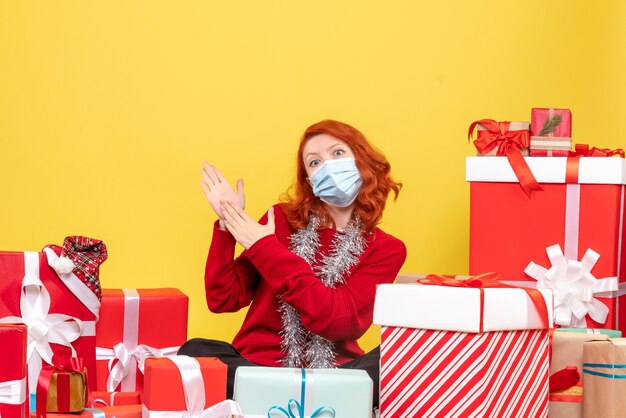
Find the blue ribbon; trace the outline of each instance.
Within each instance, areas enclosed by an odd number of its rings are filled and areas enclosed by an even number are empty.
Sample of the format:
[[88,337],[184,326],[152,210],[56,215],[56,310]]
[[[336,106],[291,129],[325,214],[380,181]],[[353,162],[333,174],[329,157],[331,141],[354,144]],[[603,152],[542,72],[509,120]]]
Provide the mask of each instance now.
[[626,375],[622,374],[608,373],[604,373],[592,370],[589,369],[592,368],[618,369],[626,369],[626,364],[613,364],[591,363],[583,363],[583,373],[602,377],[609,378],[622,379],[626,379]]
[[[287,403],[287,409],[280,406],[273,406],[268,409],[267,418],[271,418],[272,411],[278,411],[288,418],[305,418],[305,403],[306,381],[306,372],[303,367],[301,370],[301,393],[300,402],[292,398]],[[331,412],[330,418],[335,418],[336,411],[331,407],[321,406],[314,411],[309,418],[315,418],[325,411]],[[294,407],[297,414],[294,414]]]
[[102,411],[97,409],[91,408],[84,408],[84,410],[92,413],[93,417],[94,418],[105,418],[105,413]]

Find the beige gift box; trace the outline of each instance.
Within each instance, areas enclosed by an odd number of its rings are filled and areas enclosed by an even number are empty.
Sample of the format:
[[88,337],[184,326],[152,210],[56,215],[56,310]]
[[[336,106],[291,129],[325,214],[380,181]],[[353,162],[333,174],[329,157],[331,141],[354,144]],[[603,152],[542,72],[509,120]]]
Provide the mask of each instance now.
[[584,416],[588,418],[598,417],[609,418],[626,417],[626,338],[617,338],[604,341],[597,341],[585,342],[583,346],[583,358],[584,388],[585,395],[583,404]]
[[[607,341],[609,337],[603,334],[592,334],[568,332],[559,332],[558,330],[554,332],[552,342],[552,361],[550,367],[550,375],[570,366],[575,366],[580,374],[580,378],[583,379],[583,344],[589,341],[602,340]],[[583,418],[583,388],[582,380],[579,384],[561,392],[554,392],[550,394],[549,413],[550,418]]]

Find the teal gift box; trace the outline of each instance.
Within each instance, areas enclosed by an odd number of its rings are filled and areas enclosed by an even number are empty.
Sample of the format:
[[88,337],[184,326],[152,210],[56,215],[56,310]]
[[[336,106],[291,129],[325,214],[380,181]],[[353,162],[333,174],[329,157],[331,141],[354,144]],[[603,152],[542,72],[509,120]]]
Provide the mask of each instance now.
[[622,332],[618,330],[607,329],[585,328],[557,328],[556,331],[565,332],[570,332],[590,334],[602,334],[607,335],[611,338],[622,338]]
[[240,406],[246,418],[288,417],[305,418],[372,418],[373,381],[364,370],[329,369],[306,369],[263,367],[238,367],[236,373],[233,398]]

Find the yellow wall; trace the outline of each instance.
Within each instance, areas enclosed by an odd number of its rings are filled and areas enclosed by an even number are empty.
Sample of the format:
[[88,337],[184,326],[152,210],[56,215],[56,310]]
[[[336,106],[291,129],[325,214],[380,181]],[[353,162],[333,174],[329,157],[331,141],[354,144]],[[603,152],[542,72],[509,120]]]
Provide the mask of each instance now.
[[[4,250],[38,250],[46,243],[61,243],[65,235],[82,234],[105,240],[111,255],[100,271],[104,287],[178,287],[190,296],[190,335],[230,340],[244,317],[240,314],[210,315],[204,301],[203,270],[214,218],[199,186],[201,159],[213,161],[230,179],[245,178],[249,213],[259,217],[291,182],[297,141],[305,126],[324,118],[335,118],[355,125],[388,155],[396,177],[406,185],[397,204],[390,204],[382,228],[404,240],[410,253],[403,272],[466,273],[468,261],[468,187],[464,181],[464,157],[475,152],[466,139],[467,126],[476,119],[529,120],[531,107],[570,107],[574,114],[574,141],[609,147],[626,147],[624,115],[626,52],[626,6],[619,0],[595,2],[563,0],[390,2],[356,1],[132,1],[66,2],[5,1],[0,3],[0,176],[3,190],[0,211],[0,248]],[[362,339],[367,349],[377,344],[375,329]]]

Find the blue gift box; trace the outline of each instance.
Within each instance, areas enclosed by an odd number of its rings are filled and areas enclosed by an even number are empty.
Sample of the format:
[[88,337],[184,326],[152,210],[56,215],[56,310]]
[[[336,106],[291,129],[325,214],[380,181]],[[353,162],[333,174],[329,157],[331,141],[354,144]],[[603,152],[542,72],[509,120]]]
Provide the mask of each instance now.
[[246,418],[274,417],[291,418],[326,418],[330,417],[343,418],[371,418],[372,410],[373,382],[367,373],[362,370],[330,369],[306,369],[259,367],[239,367],[236,372],[234,391],[234,399],[240,406]]

